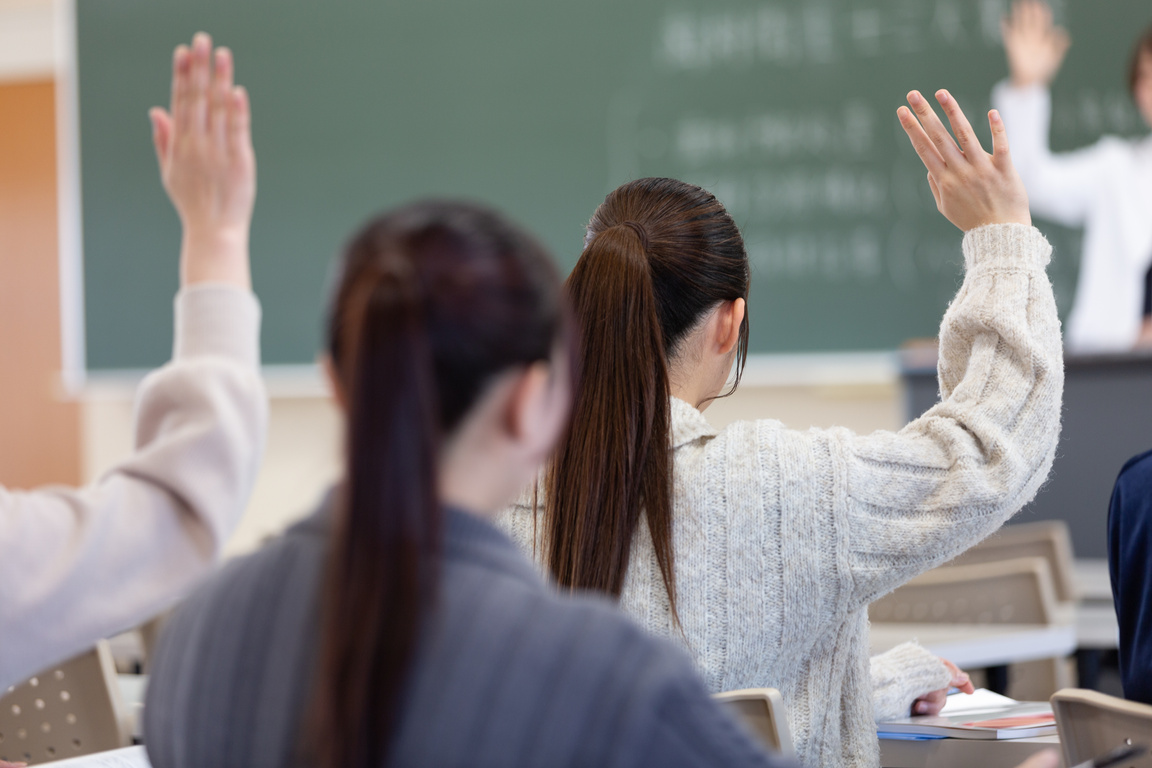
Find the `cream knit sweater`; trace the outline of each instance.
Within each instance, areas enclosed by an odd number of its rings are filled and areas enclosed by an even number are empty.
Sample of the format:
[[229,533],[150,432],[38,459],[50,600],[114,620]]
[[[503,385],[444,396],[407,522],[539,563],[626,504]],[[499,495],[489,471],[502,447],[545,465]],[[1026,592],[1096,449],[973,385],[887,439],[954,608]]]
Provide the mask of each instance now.
[[[988,536],[1032,498],[1049,472],[1058,438],[1063,378],[1061,335],[1053,295],[1044,270],[1052,248],[1036,229],[1021,225],[993,225],[970,231],[963,238],[966,278],[942,321],[939,376],[942,401],[900,431],[859,436],[843,428],[792,431],[775,421],[738,422],[718,432],[689,404],[673,399],[671,441],[674,451],[674,538],[678,608],[686,643],[712,691],[758,686],[779,688],[787,705],[799,758],[805,766],[879,766],[871,678],[887,686],[905,670],[925,670],[919,649],[903,647],[870,671],[867,604],[916,575],[944,562]],[[650,538],[643,528],[636,538],[621,603],[628,613],[657,634],[677,637]],[[502,525],[525,547],[541,551],[528,495],[501,517]]]
[[45,667],[91,646],[98,639],[131,628],[168,608],[209,571],[244,511],[263,457],[267,420],[267,396],[260,374],[259,335],[261,309],[253,293],[224,285],[199,285],[180,291],[175,304],[175,343],[172,361],[143,379],[135,404],[135,453],[84,488],[49,487],[31,491],[0,490],[0,692]]

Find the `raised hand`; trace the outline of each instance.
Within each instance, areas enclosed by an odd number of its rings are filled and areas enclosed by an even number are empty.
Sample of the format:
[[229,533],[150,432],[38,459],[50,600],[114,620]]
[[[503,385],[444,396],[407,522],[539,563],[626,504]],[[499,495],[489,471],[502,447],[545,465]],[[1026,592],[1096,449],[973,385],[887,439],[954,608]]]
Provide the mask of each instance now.
[[183,229],[181,279],[183,285],[210,282],[250,287],[248,244],[256,184],[255,161],[251,140],[249,100],[245,88],[233,85],[233,59],[227,47],[213,50],[210,36],[200,32],[194,37],[191,48],[182,44],[175,49],[170,112],[155,106],[149,113],[153,128],[153,137],[163,184],[180,217]]
[[909,92],[907,99],[913,110],[900,106],[897,115],[913,146],[928,171],[928,181],[939,211],[964,232],[983,225],[1002,223],[1031,224],[1027,192],[1011,161],[1005,127],[998,113],[994,110],[989,113],[993,144],[992,155],[984,151],[962,111],[947,91],[939,90],[936,97],[948,117],[956,138],[952,138],[926,99],[917,91]]
[[1071,42],[1067,32],[1062,28],[1054,26],[1051,8],[1041,0],[1017,0],[1013,5],[1011,15],[1001,21],[1002,36],[1007,56],[1013,84],[1019,87],[1025,87],[1036,84],[1048,86],[1058,71]]

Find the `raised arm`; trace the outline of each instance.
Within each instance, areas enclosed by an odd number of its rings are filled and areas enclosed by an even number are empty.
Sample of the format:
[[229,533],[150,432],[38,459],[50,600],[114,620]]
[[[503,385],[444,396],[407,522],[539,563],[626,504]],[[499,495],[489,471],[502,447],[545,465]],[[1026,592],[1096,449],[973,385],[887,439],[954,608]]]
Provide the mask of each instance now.
[[1079,226],[1083,223],[1095,198],[1104,162],[1104,151],[1101,144],[1070,153],[1052,154],[1049,144],[1051,105],[1049,87],[1059,70],[1071,41],[1066,31],[1054,25],[1051,8],[1040,0],[1017,0],[1010,15],[1002,21],[1002,36],[1011,75],[1010,80],[999,84],[993,90],[992,101],[1003,117],[1013,148],[1015,164],[1027,188],[1034,213],[1070,226]]
[[1004,125],[995,112],[990,113],[994,154],[984,152],[955,101],[943,90],[936,95],[951,121],[956,138],[954,142],[925,99],[915,92],[908,97],[915,113],[901,107],[898,117],[929,172],[929,183],[940,211],[965,233],[963,247],[967,275],[941,326],[939,374],[941,402],[899,432],[857,436],[843,430],[830,430],[830,448],[845,463],[837,492],[846,510],[847,527],[838,534],[845,548],[853,584],[848,608],[859,608],[917,574],[946,561],[985,538],[1032,498],[1048,474],[1058,439],[1063,377],[1062,344],[1052,291],[1044,271],[1051,247],[1029,223],[1027,195],[1010,159]]
[[262,458],[267,416],[266,397],[259,373],[259,305],[249,289],[248,230],[256,185],[246,94],[232,85],[232,60],[228,50],[213,51],[208,36],[198,34],[191,48],[180,46],[175,52],[171,110],[154,109],[151,114],[162,178],[182,221],[181,290],[177,298],[173,361],[144,380],[136,402],[136,448],[133,456],[87,488],[0,493],[0,691],[48,664],[84,649],[97,639],[135,625],[171,605],[214,561],[245,508]]

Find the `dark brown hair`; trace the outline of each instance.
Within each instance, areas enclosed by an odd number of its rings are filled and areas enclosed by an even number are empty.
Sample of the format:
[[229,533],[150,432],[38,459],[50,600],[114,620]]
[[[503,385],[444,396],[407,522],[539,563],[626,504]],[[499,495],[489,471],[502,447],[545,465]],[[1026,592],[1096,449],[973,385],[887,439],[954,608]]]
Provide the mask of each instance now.
[[[675,618],[676,614],[675,572],[672,537],[669,362],[690,330],[718,303],[748,297],[749,269],[743,240],[731,217],[713,195],[699,187],[671,179],[649,178],[628,183],[611,192],[590,220],[585,248],[565,287],[581,333],[577,354],[580,374],[574,398],[571,426],[548,473],[544,522],[546,563],[560,584],[571,588],[592,589],[620,596],[636,529],[643,513]],[[748,329],[746,316],[739,331],[737,382],[746,357]]]
[[1134,98],[1137,84],[1140,76],[1140,68],[1141,60],[1144,55],[1152,56],[1152,26],[1149,26],[1137,41],[1130,62],[1128,77],[1128,81],[1130,92]]
[[329,317],[328,347],[346,406],[346,478],[342,490],[322,593],[323,617],[318,674],[304,746],[309,762],[330,768],[376,768],[386,763],[401,713],[399,709],[423,621],[436,595],[442,514],[436,488],[438,454],[442,439],[458,426],[490,380],[499,372],[550,358],[564,334],[559,279],[545,250],[533,239],[491,210],[466,204],[425,201],[381,216],[368,223],[348,244]]

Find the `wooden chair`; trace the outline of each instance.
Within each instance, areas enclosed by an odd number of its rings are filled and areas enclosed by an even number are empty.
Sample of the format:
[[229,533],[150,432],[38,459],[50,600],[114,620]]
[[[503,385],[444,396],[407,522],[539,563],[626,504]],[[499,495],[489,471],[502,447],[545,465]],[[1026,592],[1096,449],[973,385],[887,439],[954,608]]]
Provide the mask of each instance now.
[[778,690],[771,688],[755,688],[736,690],[714,694],[714,698],[724,703],[773,751],[792,757],[796,755],[782,697]]
[[1048,563],[1043,557],[1029,557],[995,562],[939,568],[920,575],[870,605],[869,616],[872,622],[963,624],[1051,624],[1055,621],[1057,604]]
[[[1084,762],[1124,744],[1140,744],[1152,747],[1152,705],[1132,702],[1093,691],[1069,688],[1058,691],[1050,698],[1056,719],[1065,765],[1074,765]],[[1152,753],[1147,753],[1140,757],[1124,763],[1122,767],[1152,768]]]
[[1060,520],[1047,520],[1006,526],[987,539],[949,562],[946,566],[967,565],[1000,561],[1024,557],[1043,557],[1048,563],[1052,576],[1057,601],[1063,603],[1075,602],[1079,597],[1075,578],[1073,549],[1067,522]]
[[121,699],[112,654],[106,641],[100,641],[92,650],[49,668],[8,690],[0,700],[0,760],[35,764],[123,747],[131,743],[129,723]]

